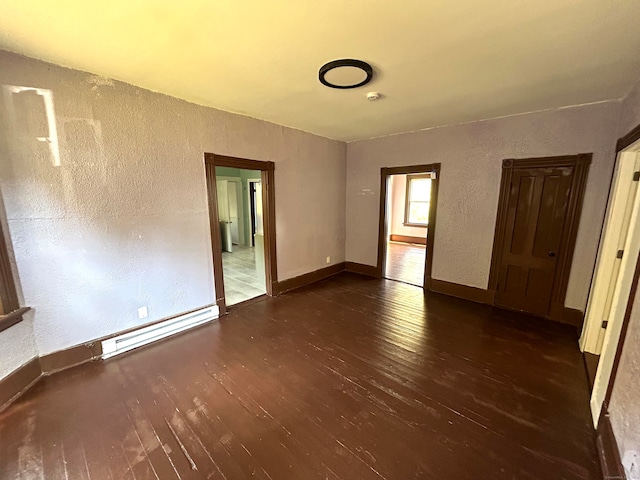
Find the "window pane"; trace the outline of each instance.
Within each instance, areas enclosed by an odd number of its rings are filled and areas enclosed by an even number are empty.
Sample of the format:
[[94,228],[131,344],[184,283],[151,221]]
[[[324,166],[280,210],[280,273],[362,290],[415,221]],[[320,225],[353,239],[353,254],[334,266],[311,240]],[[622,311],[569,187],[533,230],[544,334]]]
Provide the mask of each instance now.
[[430,199],[431,179],[411,179],[410,182],[410,201],[424,201],[428,202]]
[[424,224],[428,224],[429,208],[429,202],[410,202],[409,223]]

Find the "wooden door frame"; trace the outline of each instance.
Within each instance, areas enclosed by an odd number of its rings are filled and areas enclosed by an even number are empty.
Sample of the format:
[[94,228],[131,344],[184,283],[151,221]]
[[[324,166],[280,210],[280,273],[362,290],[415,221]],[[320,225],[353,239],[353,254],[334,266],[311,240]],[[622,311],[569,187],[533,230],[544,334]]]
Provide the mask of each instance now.
[[531,168],[574,167],[574,174],[567,212],[567,220],[561,239],[558,255],[558,266],[555,275],[547,318],[566,323],[574,323],[573,319],[569,318],[564,305],[580,219],[589,168],[592,157],[591,152],[574,155],[519,159],[505,159],[502,163],[502,172],[497,216],[495,229],[488,288],[491,298],[495,299],[499,274],[500,256],[504,245],[510,188],[514,169],[519,168]]
[[204,159],[207,188],[209,217],[211,236],[216,303],[220,310],[220,315],[224,315],[227,310],[224,289],[224,284],[220,227],[219,222],[215,167],[228,167],[261,171],[262,191],[265,258],[265,283],[267,295],[273,296],[276,291],[275,286],[277,282],[276,232],[275,211],[275,163],[271,161],[262,161],[239,158],[209,153],[204,153]]
[[[626,306],[612,367],[604,399],[601,408],[596,429],[597,446],[602,472],[613,476],[624,478],[624,469],[622,465],[616,440],[609,417],[609,407],[615,384],[625,344],[634,303],[640,281],[640,255],[637,260],[632,283]],[[640,124],[617,141],[615,156],[617,161],[620,153],[640,139]],[[611,178],[615,173],[615,166]]]
[[388,179],[391,175],[415,174],[420,173],[434,172],[436,178],[432,180],[429,214],[429,222],[426,241],[426,254],[423,287],[424,290],[430,290],[431,286],[431,277],[437,214],[437,202],[441,168],[441,163],[393,167],[382,167],[380,171],[381,177],[379,218],[378,249],[376,272],[378,277],[383,278],[384,274],[384,267],[386,251],[387,224],[386,220],[388,212],[386,208],[387,204],[386,200],[388,191],[387,187]]

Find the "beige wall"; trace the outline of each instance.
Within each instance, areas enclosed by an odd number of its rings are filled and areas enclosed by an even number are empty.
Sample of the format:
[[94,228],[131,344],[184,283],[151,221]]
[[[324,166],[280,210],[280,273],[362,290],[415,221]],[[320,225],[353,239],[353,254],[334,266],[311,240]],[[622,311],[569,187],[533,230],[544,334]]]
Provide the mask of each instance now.
[[[634,300],[628,330],[610,403],[611,422],[618,444],[622,456],[625,450],[635,450],[640,452],[640,289]],[[619,136],[623,136],[640,124],[640,81],[623,102]]]
[[614,386],[609,408],[612,427],[616,437],[621,456],[624,456],[625,450],[634,450],[640,452],[640,336],[640,290],[638,290],[634,302],[624,348]]
[[419,227],[410,227],[404,225],[405,209],[407,181],[407,175],[392,175],[390,183],[391,210],[389,226],[391,234],[420,237],[425,238],[427,233],[427,229]]
[[[33,93],[15,95],[0,104],[0,184],[26,306],[34,306],[33,329],[40,354],[45,354],[104,335],[215,302],[203,154],[209,152],[275,162],[276,215],[279,280],[325,267],[328,255],[334,264],[344,261],[346,144],[255,119],[206,108],[131,86],[0,51],[0,85],[34,87],[52,92],[60,152],[59,167],[46,142],[35,139],[49,134],[42,98]],[[0,348],[10,336],[19,336],[27,324],[0,335]],[[148,305],[149,318],[138,321],[137,306]],[[0,350],[0,364],[4,365],[12,351]]]
[[573,264],[565,305],[581,310],[585,308],[606,202],[614,159],[614,147],[620,107],[619,102],[607,102],[587,106],[568,108],[426,130],[349,143],[347,151],[347,260],[370,265],[376,264],[379,199],[380,168],[417,164],[442,163],[433,262],[433,278],[480,288],[487,288],[498,199],[502,159],[536,157],[593,152],[593,161],[590,170]]
[[640,124],[640,80],[625,98],[622,103],[621,112],[621,116],[619,124],[618,137],[621,137],[625,135]]

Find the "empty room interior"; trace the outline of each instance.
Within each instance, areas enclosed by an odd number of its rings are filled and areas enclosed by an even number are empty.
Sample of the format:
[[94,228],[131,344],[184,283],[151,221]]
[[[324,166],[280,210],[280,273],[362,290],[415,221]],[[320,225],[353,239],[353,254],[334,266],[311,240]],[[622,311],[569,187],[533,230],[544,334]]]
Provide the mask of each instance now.
[[503,0],[274,2],[198,0],[167,2],[0,1],[0,479],[519,479],[640,479],[640,28],[640,2],[628,0],[517,2]]

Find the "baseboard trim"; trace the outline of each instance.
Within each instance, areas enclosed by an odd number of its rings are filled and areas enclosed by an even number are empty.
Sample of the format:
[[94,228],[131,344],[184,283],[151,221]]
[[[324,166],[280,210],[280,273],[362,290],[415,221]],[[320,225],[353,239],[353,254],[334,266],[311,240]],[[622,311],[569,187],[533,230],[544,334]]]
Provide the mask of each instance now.
[[470,301],[487,305],[494,305],[495,292],[488,290],[445,281],[431,278],[430,283],[429,290],[433,292],[443,294]]
[[[40,357],[36,357],[0,381],[0,411],[6,408],[36,383],[38,379],[88,362],[100,359],[102,355],[102,341],[106,340],[179,317],[202,309],[215,306],[213,303],[202,307],[125,330],[78,345],[63,349]],[[190,328],[174,335],[175,336],[191,331]],[[209,322],[193,328],[208,324]]]
[[548,319],[558,322],[574,326],[580,331],[583,323],[583,319],[584,315],[582,311],[564,306],[565,305],[552,303],[549,310]]
[[277,282],[274,294],[279,295],[311,284],[325,279],[345,271],[345,261],[337,264],[326,267],[298,276]]
[[377,267],[363,264],[354,262],[347,261],[345,264],[345,271],[375,278],[381,278],[381,274]]
[[625,479],[626,477],[621,461],[617,442],[613,431],[608,413],[604,413],[600,417],[598,424],[596,440],[603,480],[615,480]]
[[583,327],[584,319],[584,313],[580,310],[568,307],[564,307],[563,314],[562,318],[564,319],[565,323],[568,323],[572,325],[575,325],[579,332],[581,332]]
[[60,350],[43,356],[40,359],[43,375],[49,375],[76,366],[83,364],[90,361],[99,359],[102,354],[102,349],[100,340],[94,340],[94,341]]
[[[447,295],[467,300],[486,305],[495,306],[495,291],[468,286],[436,279],[427,279],[426,285],[426,289],[433,292]],[[582,311],[564,306],[552,305],[549,314],[546,318],[549,320],[574,326],[579,330],[582,326],[584,315]],[[499,309],[504,307],[496,306]]]
[[390,241],[405,243],[413,244],[426,245],[426,237],[419,237],[402,235],[392,234],[390,236]]
[[141,329],[174,319],[180,316],[195,312],[202,309],[215,306],[215,304],[210,304],[204,306],[167,317],[124,330],[77,345],[60,350],[40,357],[43,375],[48,375],[92,361],[100,359],[102,355],[102,342]]
[[42,374],[40,360],[37,356],[11,373],[0,381],[0,412],[5,409],[33,386],[38,381]]

